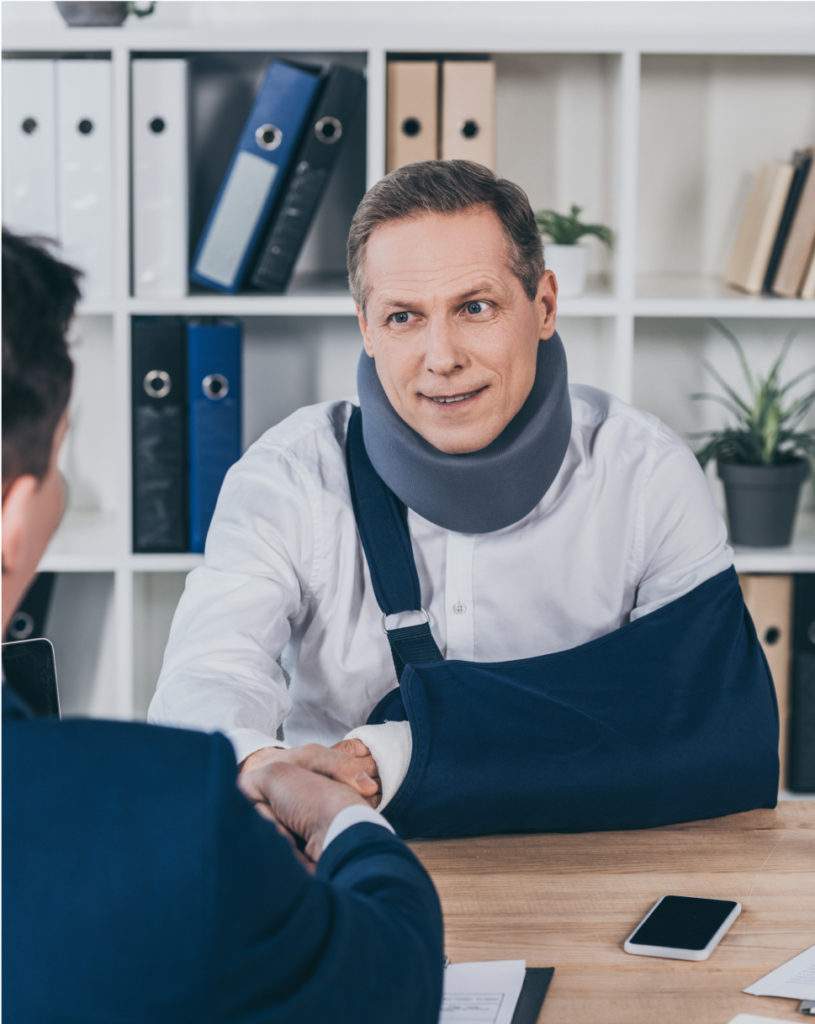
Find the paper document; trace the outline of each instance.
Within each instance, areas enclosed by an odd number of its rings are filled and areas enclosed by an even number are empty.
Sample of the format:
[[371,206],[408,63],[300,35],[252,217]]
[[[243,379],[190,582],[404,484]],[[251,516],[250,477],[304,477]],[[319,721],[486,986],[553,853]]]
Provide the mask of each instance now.
[[727,1024],[778,1024],[779,1018],[769,1018],[762,1016],[757,1016],[750,1014],[739,1014],[730,1020]]
[[526,964],[524,960],[511,961],[473,962],[448,965],[444,973],[444,990],[440,1024],[510,1024],[524,981]]
[[795,957],[760,979],[743,991],[750,994],[766,996],[775,996],[800,1000],[815,999],[815,944]]

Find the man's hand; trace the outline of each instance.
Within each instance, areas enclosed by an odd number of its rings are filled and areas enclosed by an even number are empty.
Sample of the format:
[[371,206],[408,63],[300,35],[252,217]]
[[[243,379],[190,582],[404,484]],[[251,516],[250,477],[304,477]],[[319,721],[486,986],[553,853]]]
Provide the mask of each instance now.
[[270,812],[274,821],[285,830],[304,841],[306,856],[315,863],[321,855],[326,832],[337,813],[350,805],[364,805],[366,801],[353,790],[347,786],[281,759],[274,759],[256,768],[242,771],[238,778],[238,785],[246,796],[257,805],[260,812],[269,818]]
[[381,798],[381,790],[377,766],[367,747],[360,739],[341,740],[331,748],[315,743],[289,749],[270,747],[262,748],[247,757],[241,764],[241,776],[270,764],[288,764],[309,770],[351,787],[373,807],[377,806]]

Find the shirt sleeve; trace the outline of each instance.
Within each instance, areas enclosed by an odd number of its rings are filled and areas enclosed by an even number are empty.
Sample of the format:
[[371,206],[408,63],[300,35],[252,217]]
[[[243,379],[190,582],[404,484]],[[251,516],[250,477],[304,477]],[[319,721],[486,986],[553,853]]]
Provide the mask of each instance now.
[[392,832],[393,828],[379,812],[368,805],[356,804],[342,809],[334,818],[328,828],[323,843],[323,852],[327,849],[330,843],[337,838],[346,830],[354,825],[365,822],[381,826]]
[[225,733],[232,742],[238,762],[263,746],[282,745],[277,733],[291,707],[286,678],[278,660],[291,634],[291,622],[300,612],[309,584],[313,558],[314,506],[303,471],[287,453],[259,441],[229,471],[222,486],[206,543],[204,564],[191,572],[174,617],[156,691],[148,712],[149,721]]
[[733,564],[733,551],[728,543],[725,523],[715,504],[705,475],[692,451],[679,436],[663,424],[659,424],[651,457],[651,466],[645,478],[638,508],[638,522],[635,534],[635,564],[639,565],[635,606],[629,617],[633,620],[651,612],[688,592]]

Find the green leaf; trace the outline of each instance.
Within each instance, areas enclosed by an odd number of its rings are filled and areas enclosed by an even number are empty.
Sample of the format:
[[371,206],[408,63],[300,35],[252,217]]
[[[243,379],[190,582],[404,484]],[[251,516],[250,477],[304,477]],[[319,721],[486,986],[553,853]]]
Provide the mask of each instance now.
[[742,347],[736,336],[720,321],[714,317],[709,320],[723,335],[733,346],[736,352],[751,394],[755,395],[756,389],[754,381]]

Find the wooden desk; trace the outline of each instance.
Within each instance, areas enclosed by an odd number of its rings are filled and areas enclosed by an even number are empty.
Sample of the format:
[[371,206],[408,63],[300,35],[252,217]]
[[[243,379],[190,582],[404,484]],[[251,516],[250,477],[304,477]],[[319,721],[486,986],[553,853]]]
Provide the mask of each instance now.
[[[708,821],[635,832],[493,837],[411,843],[437,885],[444,910],[447,955],[454,961],[524,958],[529,966],[555,966],[555,973],[539,1019],[546,1024],[724,1024],[741,1011],[801,1023],[809,1019],[796,1013],[798,1002],[746,995],[740,990],[815,942],[815,803],[787,801],[773,811],[763,810]],[[634,956],[622,952],[622,942],[654,901],[664,893],[740,900],[742,913],[709,961],[695,963]]]

